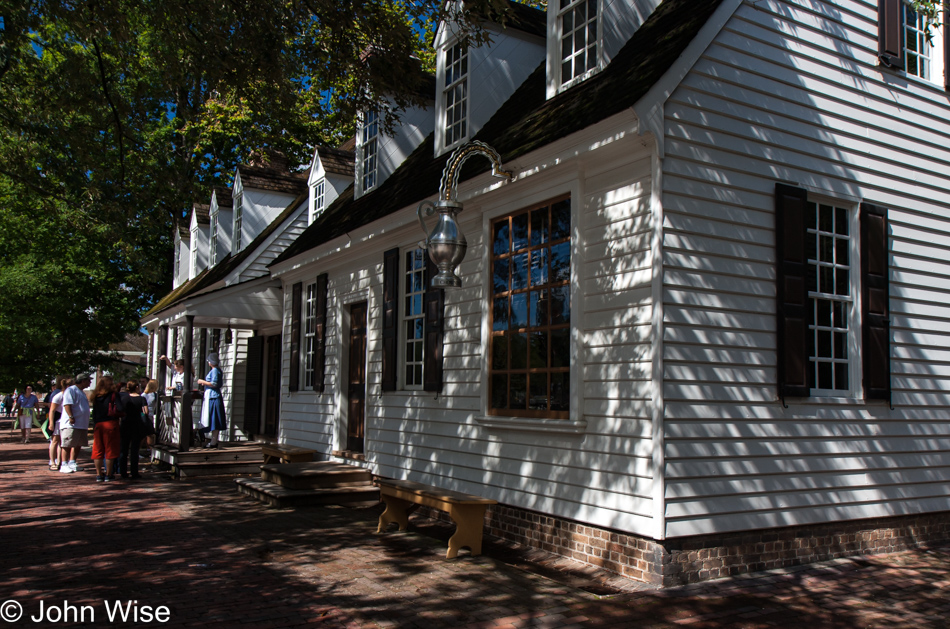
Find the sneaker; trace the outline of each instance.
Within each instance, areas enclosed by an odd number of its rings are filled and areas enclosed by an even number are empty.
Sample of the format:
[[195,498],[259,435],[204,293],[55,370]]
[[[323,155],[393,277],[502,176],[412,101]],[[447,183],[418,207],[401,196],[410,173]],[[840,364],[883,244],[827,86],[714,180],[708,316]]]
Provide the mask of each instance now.
[[67,463],[61,466],[59,471],[62,473],[67,474],[74,473],[76,470]]
[[106,479],[106,477],[102,475],[97,475],[96,478],[96,482],[104,482]]
[[113,473],[112,475],[108,475],[105,477],[105,481],[108,482],[113,481],[115,480],[115,476]]
[[68,467],[70,467],[73,472],[77,472],[82,471],[82,468],[78,467],[78,466],[75,460],[72,460],[67,463]]

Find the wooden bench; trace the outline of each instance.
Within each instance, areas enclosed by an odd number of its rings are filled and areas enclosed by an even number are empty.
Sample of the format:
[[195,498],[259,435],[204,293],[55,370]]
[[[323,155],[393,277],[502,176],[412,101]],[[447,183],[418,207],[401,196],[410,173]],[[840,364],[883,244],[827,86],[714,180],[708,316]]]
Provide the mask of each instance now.
[[284,444],[268,443],[261,446],[265,464],[282,463],[289,463],[308,462],[312,461],[315,450]]
[[383,532],[390,523],[396,522],[401,530],[406,530],[408,525],[408,512],[413,503],[445,511],[456,524],[456,530],[450,539],[446,559],[456,558],[461,547],[468,547],[473,557],[481,554],[484,514],[489,505],[498,504],[495,500],[404,480],[377,479],[382,501],[386,503],[386,510],[380,515],[377,533]]

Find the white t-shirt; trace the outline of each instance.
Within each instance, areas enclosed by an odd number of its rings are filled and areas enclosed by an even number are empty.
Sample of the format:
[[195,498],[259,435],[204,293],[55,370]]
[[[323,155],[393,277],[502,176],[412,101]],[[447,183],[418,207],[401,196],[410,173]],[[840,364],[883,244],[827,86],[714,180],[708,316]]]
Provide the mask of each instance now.
[[63,407],[71,404],[72,416],[75,422],[71,424],[64,409],[60,419],[60,429],[67,428],[73,428],[83,430],[88,429],[90,418],[90,408],[88,400],[84,392],[77,385],[72,385],[67,389],[63,395],[62,402]]

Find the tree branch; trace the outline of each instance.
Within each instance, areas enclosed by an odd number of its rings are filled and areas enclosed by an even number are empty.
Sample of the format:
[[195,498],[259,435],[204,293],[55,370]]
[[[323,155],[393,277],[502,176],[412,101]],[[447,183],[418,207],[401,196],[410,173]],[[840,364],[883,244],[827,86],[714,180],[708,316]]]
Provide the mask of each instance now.
[[124,184],[125,176],[125,156],[123,136],[123,129],[120,117],[117,109],[110,95],[108,88],[108,84],[105,72],[104,63],[100,48],[95,37],[93,37],[92,41],[97,58],[102,88],[107,101],[111,109],[116,128],[116,134],[118,143],[120,164],[120,182]]

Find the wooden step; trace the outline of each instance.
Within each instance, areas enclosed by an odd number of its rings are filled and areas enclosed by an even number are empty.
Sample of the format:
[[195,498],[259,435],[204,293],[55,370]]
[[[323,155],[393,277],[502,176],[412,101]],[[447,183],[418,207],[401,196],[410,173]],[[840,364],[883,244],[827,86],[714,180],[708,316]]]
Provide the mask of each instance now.
[[261,478],[285,488],[296,490],[323,488],[333,488],[354,487],[371,485],[372,476],[369,470],[347,464],[328,461],[282,464],[268,464],[261,466]]
[[224,461],[210,461],[208,462],[180,462],[175,465],[176,474],[180,477],[185,478],[204,476],[237,475],[240,474],[256,474],[260,468],[260,462]]
[[317,505],[334,505],[371,506],[379,503],[379,489],[373,486],[303,489],[289,489],[259,478],[240,478],[234,479],[240,492],[257,500],[269,506],[277,508]]
[[256,463],[258,466],[263,463],[263,455],[258,445],[221,447],[214,449],[194,449],[184,452],[165,446],[156,447],[156,454],[158,459],[168,464],[175,465],[186,463],[229,462],[236,463],[240,462],[251,463]]

